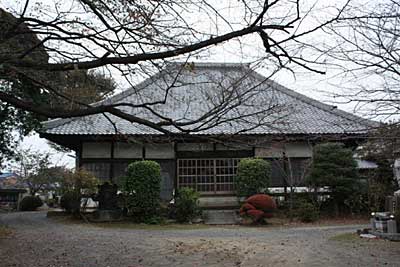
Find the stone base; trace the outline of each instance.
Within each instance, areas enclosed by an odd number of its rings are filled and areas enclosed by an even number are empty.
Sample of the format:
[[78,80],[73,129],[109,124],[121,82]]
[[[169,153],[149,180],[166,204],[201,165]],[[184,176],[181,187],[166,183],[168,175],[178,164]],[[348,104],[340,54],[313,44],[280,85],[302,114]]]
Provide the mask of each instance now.
[[380,238],[387,239],[391,241],[400,241],[400,233],[385,233],[374,231],[372,231],[371,234],[376,236]]
[[240,220],[237,214],[237,210],[233,210],[203,210],[202,215],[205,224],[214,225],[225,225],[238,224]]
[[122,212],[121,210],[98,210],[94,212],[92,217],[91,217],[90,221],[95,222],[107,222],[120,221],[123,219]]
[[199,199],[199,204],[200,208],[205,209],[224,209],[235,208],[239,209],[240,205],[237,196],[201,196]]

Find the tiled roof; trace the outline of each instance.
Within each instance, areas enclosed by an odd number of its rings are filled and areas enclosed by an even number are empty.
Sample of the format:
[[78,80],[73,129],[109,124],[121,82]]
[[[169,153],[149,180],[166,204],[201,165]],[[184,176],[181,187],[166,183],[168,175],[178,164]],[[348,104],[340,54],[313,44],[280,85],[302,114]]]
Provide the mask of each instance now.
[[[114,103],[122,103],[139,104],[145,102],[163,101],[166,94],[166,102],[151,106],[160,115],[181,122],[187,122],[200,118],[212,110],[218,109],[222,105],[227,105],[225,109],[219,110],[215,116],[211,116],[194,124],[181,127],[187,130],[197,129],[193,134],[271,134],[364,134],[369,127],[376,124],[370,121],[340,110],[333,106],[327,105],[298,93],[266,78],[254,71],[244,64],[200,63],[184,67],[179,63],[170,65],[165,69],[134,87],[119,94],[94,105]],[[162,134],[158,130],[122,119],[109,114],[97,114],[83,117],[68,119],[58,119],[45,122],[42,132],[47,134],[62,135],[110,135],[115,134],[114,123],[120,134],[135,135],[141,135]],[[122,106],[120,109],[131,114],[157,122],[161,120],[147,109]],[[169,125],[166,129],[177,133],[181,131]]]

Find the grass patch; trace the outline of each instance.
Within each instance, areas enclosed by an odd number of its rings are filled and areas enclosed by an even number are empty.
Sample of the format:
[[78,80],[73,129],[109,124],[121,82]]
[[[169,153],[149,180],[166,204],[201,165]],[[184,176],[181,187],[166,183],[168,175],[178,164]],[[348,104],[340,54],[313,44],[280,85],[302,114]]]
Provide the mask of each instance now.
[[353,242],[360,241],[361,239],[358,234],[354,233],[343,233],[345,234],[340,234],[329,238],[329,240],[343,242]]
[[5,238],[11,235],[12,234],[12,230],[8,227],[4,225],[0,225],[0,238]]

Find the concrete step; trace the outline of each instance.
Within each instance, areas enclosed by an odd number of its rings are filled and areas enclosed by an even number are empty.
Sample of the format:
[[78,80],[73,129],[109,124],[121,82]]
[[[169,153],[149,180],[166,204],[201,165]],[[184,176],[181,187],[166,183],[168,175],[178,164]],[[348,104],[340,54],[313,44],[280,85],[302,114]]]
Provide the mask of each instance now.
[[237,209],[231,210],[226,209],[222,210],[217,210],[213,209],[215,210],[203,210],[203,217],[202,215],[205,224],[213,225],[228,224],[236,224],[239,222],[239,218],[237,214]]
[[238,208],[239,206],[239,202],[237,197],[235,196],[201,196],[199,200],[199,206],[204,209],[221,209]]

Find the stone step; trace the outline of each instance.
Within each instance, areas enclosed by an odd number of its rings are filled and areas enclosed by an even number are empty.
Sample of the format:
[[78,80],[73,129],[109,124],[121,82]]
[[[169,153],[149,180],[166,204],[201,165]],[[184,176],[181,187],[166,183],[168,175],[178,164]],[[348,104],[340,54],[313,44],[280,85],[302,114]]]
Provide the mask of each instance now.
[[232,210],[225,209],[223,210],[203,210],[202,216],[205,224],[213,225],[226,224],[235,224],[239,223],[239,218],[237,214],[237,210],[236,209]]
[[215,209],[213,208],[220,209],[226,209],[239,207],[239,202],[237,197],[235,196],[201,196],[199,200],[199,206],[204,209]]

